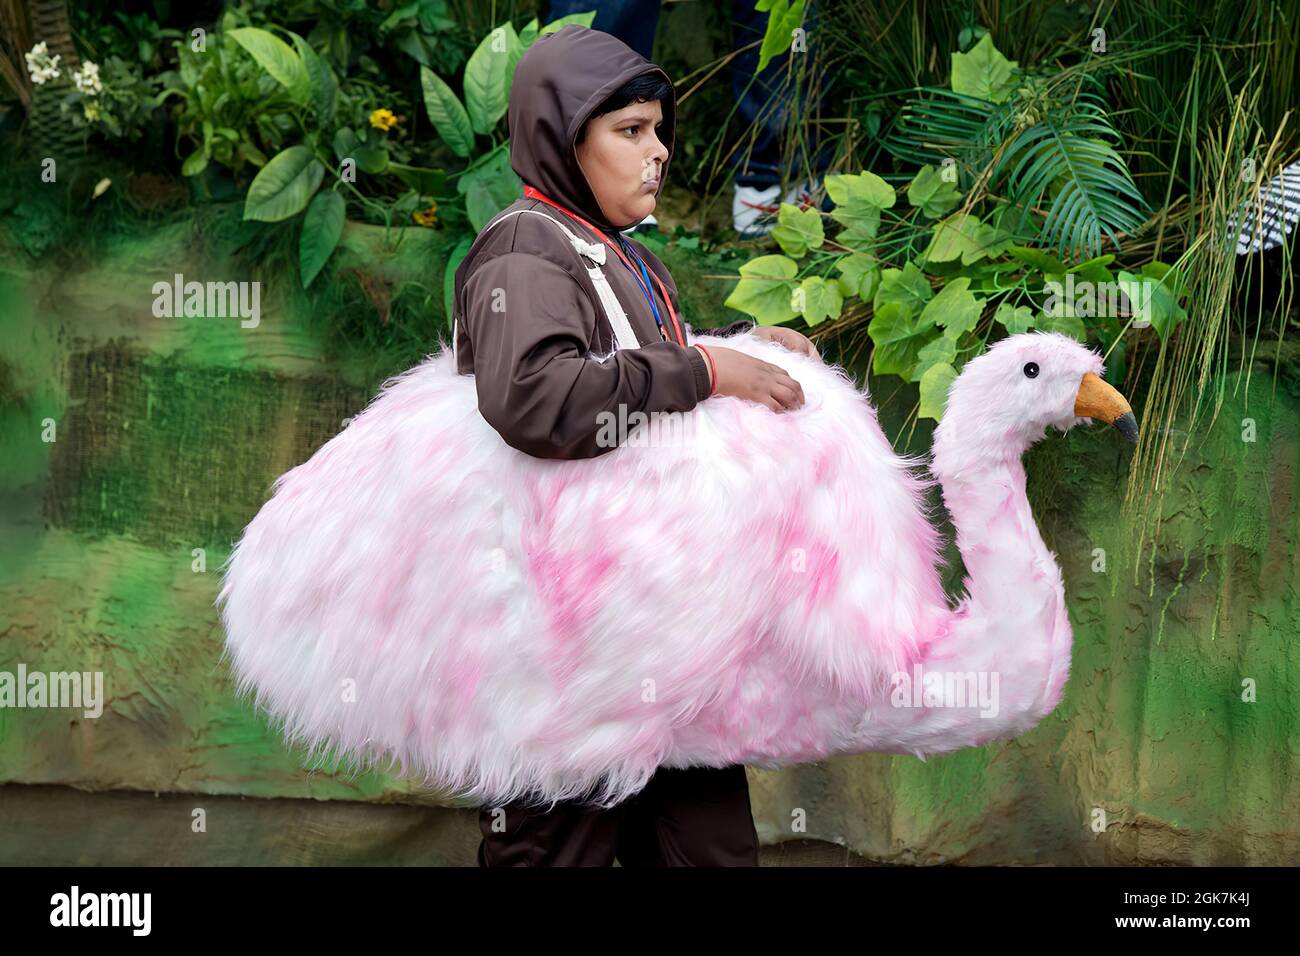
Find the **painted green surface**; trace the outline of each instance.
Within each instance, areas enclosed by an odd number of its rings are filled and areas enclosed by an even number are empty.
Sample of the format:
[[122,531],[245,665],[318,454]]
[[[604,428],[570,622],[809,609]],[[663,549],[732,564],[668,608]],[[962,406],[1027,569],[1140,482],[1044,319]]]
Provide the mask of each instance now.
[[[433,350],[446,327],[440,306],[444,246],[436,234],[412,230],[394,252],[379,230],[350,229],[331,288],[313,298],[273,275],[266,284],[259,327],[242,330],[235,318],[166,319],[153,316],[151,284],[179,272],[201,280],[255,278],[246,261],[174,222],[138,237],[111,236],[78,261],[35,259],[13,242],[0,248],[0,539],[0,669],[104,670],[108,703],[97,721],[68,710],[0,710],[0,781],[65,784],[81,788],[436,804],[416,784],[381,774],[307,768],[258,714],[233,697],[213,601],[231,541],[263,502],[275,477],[305,459],[362,407],[385,376],[406,367],[398,357]],[[1300,388],[1292,366],[1273,399],[1258,375],[1247,406],[1238,388],[1175,475],[1162,507],[1159,540],[1134,570],[1123,558],[1125,534],[1119,505],[1131,450],[1101,427],[1050,438],[1027,455],[1031,499],[1045,539],[1061,562],[1075,635],[1074,664],[1061,706],[1036,729],[1014,741],[931,759],[866,755],[774,772],[751,771],[755,817],[765,841],[806,836],[841,842],[872,858],[900,862],[1092,862],[1293,863],[1300,861],[1300,600]],[[706,326],[726,320],[712,265],[670,245],[664,256],[677,277],[687,318]],[[359,267],[376,280],[367,292],[417,315],[427,298],[427,324],[373,330],[357,326],[364,309],[325,307],[366,291],[351,275]],[[896,435],[915,395],[872,380],[886,428]],[[1257,442],[1240,440],[1245,416],[1256,420]],[[1090,830],[1095,807],[1106,810],[1106,832]],[[1093,572],[1094,548],[1106,549],[1107,570]],[[1257,684],[1257,702],[1240,699],[1247,677]],[[57,441],[40,440],[46,418],[56,422]],[[948,581],[961,579],[954,551]],[[929,441],[918,429],[913,453]]]

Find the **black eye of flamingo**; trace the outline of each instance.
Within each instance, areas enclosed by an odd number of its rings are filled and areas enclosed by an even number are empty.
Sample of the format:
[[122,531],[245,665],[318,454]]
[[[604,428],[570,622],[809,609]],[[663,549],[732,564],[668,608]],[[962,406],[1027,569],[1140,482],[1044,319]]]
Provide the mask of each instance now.
[[1031,378],[1035,378],[1039,373],[1039,367],[1037,363],[1031,361],[1025,364],[1023,371],[1026,377]]

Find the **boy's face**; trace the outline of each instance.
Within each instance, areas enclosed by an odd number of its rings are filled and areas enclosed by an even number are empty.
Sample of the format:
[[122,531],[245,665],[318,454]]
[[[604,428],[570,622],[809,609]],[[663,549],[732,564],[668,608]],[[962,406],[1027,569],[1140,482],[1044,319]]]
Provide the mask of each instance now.
[[587,122],[584,140],[575,146],[579,164],[608,222],[621,229],[640,221],[654,212],[662,165],[669,156],[668,150],[658,137],[656,128],[663,120],[661,102],[632,103],[620,110],[599,116]]

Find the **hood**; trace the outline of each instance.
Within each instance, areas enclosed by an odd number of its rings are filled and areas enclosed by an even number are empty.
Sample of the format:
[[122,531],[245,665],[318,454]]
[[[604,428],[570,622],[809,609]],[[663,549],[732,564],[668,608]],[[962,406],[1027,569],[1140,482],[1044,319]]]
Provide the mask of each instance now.
[[[592,111],[629,79],[652,72],[671,82],[666,73],[608,33],[572,24],[537,38],[520,59],[513,78],[508,107],[511,165],[518,177],[557,203],[609,233],[618,230],[607,222],[577,161],[575,146],[577,133]],[[669,154],[663,163],[658,196],[666,182],[675,142],[675,96],[662,101],[663,125],[659,136]]]

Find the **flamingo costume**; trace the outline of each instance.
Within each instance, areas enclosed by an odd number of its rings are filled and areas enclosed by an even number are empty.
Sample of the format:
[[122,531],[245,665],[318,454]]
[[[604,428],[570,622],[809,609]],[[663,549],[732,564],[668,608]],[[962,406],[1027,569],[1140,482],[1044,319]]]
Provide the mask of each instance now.
[[[864,751],[930,755],[1024,733],[1056,706],[1068,674],[1072,639],[1059,570],[1028,509],[1021,455],[1050,426],[1063,430],[1099,417],[1135,441],[1137,424],[1125,400],[1101,379],[1101,357],[1059,333],[1029,332],[1001,340],[963,367],[934,440],[932,468],[954,522],[966,569],[966,595],[951,609],[939,581],[940,539],[927,508],[924,459],[896,455],[867,396],[844,371],[747,334],[713,341],[785,367],[806,392],[804,408],[779,414],[735,397],[719,397],[631,434],[621,446],[590,460],[544,460],[510,448],[477,411],[474,377],[457,373],[446,350],[388,381],[369,406],[306,462],[283,475],[230,554],[218,600],[237,687],[282,724],[287,739],[371,764],[383,761],[449,795],[495,806],[520,797],[544,803],[578,796],[608,807],[639,791],[658,767],[752,765],[771,768]],[[993,677],[994,703],[906,691],[908,681],[919,674]]]

